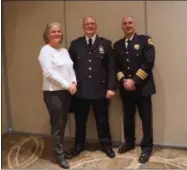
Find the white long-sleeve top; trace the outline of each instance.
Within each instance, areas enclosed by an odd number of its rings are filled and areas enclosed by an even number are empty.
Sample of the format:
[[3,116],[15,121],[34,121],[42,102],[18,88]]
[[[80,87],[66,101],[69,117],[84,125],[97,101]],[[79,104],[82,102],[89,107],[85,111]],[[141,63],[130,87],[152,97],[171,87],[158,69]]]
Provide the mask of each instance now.
[[41,48],[40,53],[38,58],[40,65],[42,69],[43,75],[43,81],[42,90],[45,91],[46,91],[67,90],[69,86],[72,82],[75,82],[76,84],[76,78],[75,73],[73,67],[73,63],[67,50],[67,49],[64,48],[56,49],[47,44],[48,45],[45,45]]

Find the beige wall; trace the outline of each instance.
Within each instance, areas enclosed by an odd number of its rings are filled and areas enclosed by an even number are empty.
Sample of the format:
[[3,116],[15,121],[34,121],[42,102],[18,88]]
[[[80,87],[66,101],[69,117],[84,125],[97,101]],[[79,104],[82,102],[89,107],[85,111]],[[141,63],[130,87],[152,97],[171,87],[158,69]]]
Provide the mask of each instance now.
[[[56,1],[35,1],[31,2],[18,1],[14,2],[4,2],[5,10],[5,23],[6,51],[8,63],[8,74],[11,106],[13,125],[14,130],[19,131],[37,133],[49,133],[48,115],[42,99],[41,86],[41,72],[37,59],[40,48],[43,44],[42,37],[42,32],[46,23],[52,21],[58,21],[65,25],[64,20],[64,2]],[[187,24],[187,20],[183,19],[187,17],[186,9],[187,7],[187,2],[150,2],[147,2],[147,16],[148,30],[154,40],[157,51],[155,73],[158,94],[154,96],[153,102],[154,108],[154,131],[156,144],[187,146],[187,135],[185,125],[187,118],[185,108],[185,89],[187,81],[181,74],[187,73],[184,66],[185,61],[184,44],[186,44],[184,37]],[[99,28],[99,34],[115,41],[123,36],[120,26],[122,16],[127,15],[133,15],[137,20],[137,33],[145,33],[144,1],[119,1],[115,2],[111,1],[106,2],[98,1],[77,1],[66,1],[65,6],[67,31],[65,33],[67,40],[64,45],[68,47],[71,40],[82,35],[81,20],[84,15],[92,15],[96,18]],[[118,95],[112,101],[110,109],[110,123],[113,140],[118,141],[123,138],[121,127],[121,103]],[[97,136],[93,114],[92,112],[89,117],[87,135],[91,139],[97,139]],[[70,115],[70,121],[67,127],[66,136],[73,137],[75,128],[73,115]],[[137,115],[137,128],[136,132],[139,140],[141,139],[141,124]]]
[[187,113],[186,108],[187,94],[186,90],[187,84],[187,74],[186,65],[187,59],[186,50],[187,38],[186,40],[187,22],[187,2],[183,1],[165,1],[161,2],[147,1],[147,7],[148,31],[153,38],[157,51],[156,59],[155,72],[157,88],[157,94],[154,98],[154,126],[155,142],[161,144],[176,145],[187,146]]
[[[18,1],[14,2],[4,2],[5,20],[5,27],[6,47],[8,75],[10,94],[10,98],[12,114],[13,130],[18,131],[36,133],[49,133],[49,125],[48,114],[43,102],[42,94],[41,89],[42,81],[41,72],[38,61],[38,57],[39,51],[43,43],[42,35],[45,28],[46,23],[53,21],[58,21],[64,26],[63,11],[63,2],[58,1],[54,2],[50,1],[28,1]],[[69,134],[68,128],[66,135],[70,135]]]

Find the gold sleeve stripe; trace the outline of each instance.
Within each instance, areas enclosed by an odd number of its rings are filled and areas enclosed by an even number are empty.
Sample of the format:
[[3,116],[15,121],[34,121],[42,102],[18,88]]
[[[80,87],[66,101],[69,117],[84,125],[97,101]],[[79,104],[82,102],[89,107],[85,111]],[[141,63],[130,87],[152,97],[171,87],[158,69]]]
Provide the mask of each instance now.
[[144,71],[141,69],[139,69],[136,74],[138,76],[143,80],[145,80],[147,78],[148,74]]
[[121,72],[118,72],[117,75],[118,80],[120,81],[124,76],[125,75]]
[[144,75],[146,77],[149,75],[144,71],[141,69],[137,70]]
[[146,78],[139,72],[138,72],[135,74],[143,80]]

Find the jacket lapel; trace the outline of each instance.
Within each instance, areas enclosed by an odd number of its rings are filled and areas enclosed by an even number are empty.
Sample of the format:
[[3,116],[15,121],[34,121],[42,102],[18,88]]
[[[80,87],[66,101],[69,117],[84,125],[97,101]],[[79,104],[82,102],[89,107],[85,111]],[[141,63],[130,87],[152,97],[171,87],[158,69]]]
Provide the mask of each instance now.
[[93,50],[94,52],[95,48],[96,50],[99,45],[99,42],[100,40],[98,35],[96,35],[96,38],[94,43],[91,48],[92,52]]
[[135,44],[137,44],[137,34],[135,34],[129,47],[130,52],[133,51]]
[[89,49],[87,44],[85,36],[82,37],[81,46],[85,48],[83,49],[87,49],[88,50]]
[[[131,43],[128,48],[130,51],[134,46],[134,45],[136,42],[137,34],[135,32],[133,39],[132,37]],[[127,50],[126,45],[126,40],[125,42],[126,38],[124,35],[123,43],[124,41],[123,45],[124,43],[124,49]]]
[[94,51],[96,48],[97,50],[97,48],[99,45],[100,39],[98,35],[96,35],[96,37],[95,41],[92,46],[90,50],[89,47],[86,40],[85,36],[82,37],[82,42],[81,43],[85,50],[86,49],[89,51],[91,51],[89,50]]

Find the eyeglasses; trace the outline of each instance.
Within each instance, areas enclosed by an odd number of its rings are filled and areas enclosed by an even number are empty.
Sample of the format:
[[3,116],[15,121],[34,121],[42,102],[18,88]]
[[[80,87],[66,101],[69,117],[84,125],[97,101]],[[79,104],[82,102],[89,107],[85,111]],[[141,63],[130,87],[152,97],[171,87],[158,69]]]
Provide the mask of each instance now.
[[88,23],[84,23],[84,26],[93,26],[97,24],[93,22],[92,22]]

